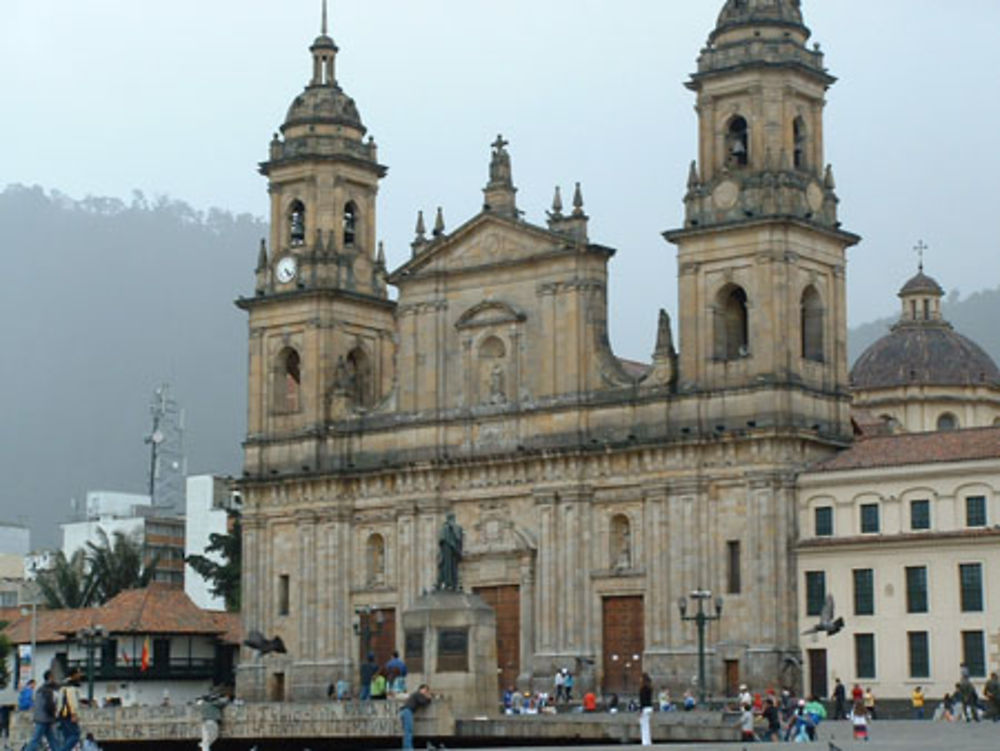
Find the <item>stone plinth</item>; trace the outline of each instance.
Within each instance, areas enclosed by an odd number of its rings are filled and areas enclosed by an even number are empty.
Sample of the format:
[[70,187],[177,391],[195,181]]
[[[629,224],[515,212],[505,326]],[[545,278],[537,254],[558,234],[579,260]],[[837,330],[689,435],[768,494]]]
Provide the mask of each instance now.
[[495,714],[497,707],[496,619],[493,609],[478,595],[462,592],[436,591],[418,598],[412,607],[402,613],[405,644],[405,659],[409,671],[408,688],[413,691],[422,683],[427,683],[433,693],[447,696],[455,717],[469,717]]

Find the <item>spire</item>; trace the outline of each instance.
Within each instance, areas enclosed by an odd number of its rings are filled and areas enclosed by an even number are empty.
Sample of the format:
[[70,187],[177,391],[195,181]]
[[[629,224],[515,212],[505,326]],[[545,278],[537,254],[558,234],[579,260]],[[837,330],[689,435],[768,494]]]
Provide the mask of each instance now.
[[385,268],[386,262],[384,247],[384,242],[379,240],[377,248],[377,252],[376,265],[382,268]]
[[260,242],[257,265],[256,271],[260,272],[266,269],[267,265],[267,255],[266,242],[264,238],[260,238]]
[[439,205],[437,208],[434,227],[431,234],[436,238],[441,237],[444,233],[445,227],[442,209]]
[[697,168],[697,161],[691,160],[687,185],[689,190],[696,188],[699,184],[700,180]]
[[412,255],[415,256],[424,249],[428,242],[426,235],[426,228],[424,220],[423,211],[419,210],[415,230],[415,237],[411,244],[412,251]]
[[322,7],[321,34],[315,40],[310,48],[313,58],[313,76],[309,86],[335,86],[335,59],[338,49],[332,38],[328,34],[327,9],[327,1],[323,0]]
[[549,218],[558,219],[562,217],[563,202],[562,201],[560,187],[556,185],[553,200],[551,213]]
[[572,213],[574,217],[581,217],[585,216],[583,209],[584,204],[582,194],[581,183],[576,181],[573,202],[574,209]]

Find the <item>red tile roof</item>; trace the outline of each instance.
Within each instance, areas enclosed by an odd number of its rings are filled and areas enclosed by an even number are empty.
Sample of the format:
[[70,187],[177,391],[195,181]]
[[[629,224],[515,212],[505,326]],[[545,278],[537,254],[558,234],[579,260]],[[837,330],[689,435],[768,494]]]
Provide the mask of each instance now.
[[862,437],[848,449],[810,468],[810,472],[821,472],[860,469],[955,461],[982,460],[1000,458],[1000,426],[958,430]]
[[[232,628],[227,621],[216,618],[216,612],[199,609],[182,590],[154,583],[147,588],[124,591],[101,607],[70,610],[38,610],[36,616],[36,641],[41,643],[64,641],[67,635],[87,626],[101,625],[111,634],[215,634],[228,637]],[[28,643],[31,638],[31,615],[27,614],[12,622],[4,631],[14,643]]]
[[221,641],[228,644],[241,644],[243,639],[242,622],[240,613],[221,611],[205,611],[212,617],[217,627],[223,632],[220,636]]

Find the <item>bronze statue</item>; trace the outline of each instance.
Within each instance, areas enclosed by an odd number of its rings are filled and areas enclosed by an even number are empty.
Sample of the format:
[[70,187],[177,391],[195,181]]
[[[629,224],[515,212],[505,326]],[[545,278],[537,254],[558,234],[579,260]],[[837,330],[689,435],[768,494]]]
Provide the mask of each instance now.
[[459,585],[458,566],[462,556],[463,542],[463,530],[456,520],[454,513],[449,513],[439,535],[438,574],[437,583],[437,590],[460,591]]

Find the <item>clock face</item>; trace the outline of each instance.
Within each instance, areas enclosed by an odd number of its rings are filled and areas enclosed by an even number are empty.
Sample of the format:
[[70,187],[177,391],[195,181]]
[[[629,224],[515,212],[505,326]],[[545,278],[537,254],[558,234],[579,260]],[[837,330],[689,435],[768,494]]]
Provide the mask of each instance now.
[[281,283],[286,283],[292,281],[295,277],[297,268],[296,259],[292,256],[285,256],[278,261],[275,271],[277,280]]

